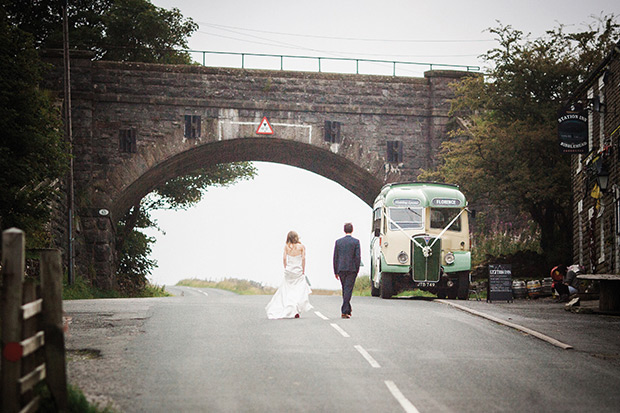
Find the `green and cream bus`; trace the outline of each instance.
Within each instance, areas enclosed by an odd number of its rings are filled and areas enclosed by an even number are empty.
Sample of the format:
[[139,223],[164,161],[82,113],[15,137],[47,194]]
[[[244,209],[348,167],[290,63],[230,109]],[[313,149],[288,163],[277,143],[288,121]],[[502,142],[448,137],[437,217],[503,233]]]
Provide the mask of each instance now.
[[397,183],[385,185],[373,204],[373,231],[371,243],[371,292],[373,296],[389,298],[402,291],[418,288],[435,294],[440,298],[452,298],[467,299],[469,294],[471,260],[468,215],[466,198],[457,186],[448,184],[417,182],[411,183]]

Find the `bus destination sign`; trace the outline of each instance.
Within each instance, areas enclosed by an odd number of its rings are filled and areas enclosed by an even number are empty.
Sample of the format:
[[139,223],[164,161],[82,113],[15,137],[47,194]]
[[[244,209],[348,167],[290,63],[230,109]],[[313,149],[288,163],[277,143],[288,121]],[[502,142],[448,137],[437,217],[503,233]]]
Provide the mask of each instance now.
[[434,198],[432,201],[432,205],[435,206],[441,206],[445,207],[450,206],[460,206],[461,202],[459,199],[441,198]]
[[393,204],[395,206],[419,206],[422,202],[418,199],[394,199]]

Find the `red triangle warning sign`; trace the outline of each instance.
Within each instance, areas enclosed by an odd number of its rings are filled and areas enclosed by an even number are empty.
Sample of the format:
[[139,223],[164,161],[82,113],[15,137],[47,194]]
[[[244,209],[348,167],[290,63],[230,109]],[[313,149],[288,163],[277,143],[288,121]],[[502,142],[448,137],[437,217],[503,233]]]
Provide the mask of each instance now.
[[256,134],[269,135],[274,133],[273,129],[270,124],[266,116],[262,118],[262,119],[259,126],[255,132]]

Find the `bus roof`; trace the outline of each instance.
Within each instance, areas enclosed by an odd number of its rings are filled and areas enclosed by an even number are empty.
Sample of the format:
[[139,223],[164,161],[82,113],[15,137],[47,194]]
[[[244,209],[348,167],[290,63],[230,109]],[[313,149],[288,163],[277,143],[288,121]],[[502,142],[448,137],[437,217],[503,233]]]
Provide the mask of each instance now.
[[397,206],[442,207],[461,208],[466,206],[467,202],[463,194],[456,185],[430,182],[411,182],[407,183],[396,183],[385,185],[380,194],[375,201],[375,207],[379,202],[388,206]]

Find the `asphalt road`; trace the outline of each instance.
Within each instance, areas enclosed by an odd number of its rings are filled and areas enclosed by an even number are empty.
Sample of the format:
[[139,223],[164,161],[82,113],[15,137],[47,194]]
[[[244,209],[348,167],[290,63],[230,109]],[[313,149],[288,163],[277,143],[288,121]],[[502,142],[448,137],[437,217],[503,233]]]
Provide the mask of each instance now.
[[291,320],[268,320],[263,312],[269,296],[240,296],[222,290],[170,287],[176,297],[152,299],[65,301],[65,309],[71,319],[68,339],[70,380],[77,383],[94,399],[127,412],[472,412],[487,411],[526,412],[620,412],[620,364],[615,360],[599,359],[581,351],[563,350],[518,331],[431,300],[411,299],[382,300],[370,297],[353,297],[353,318],[343,321],[339,316],[340,296],[310,296],[315,310]]

